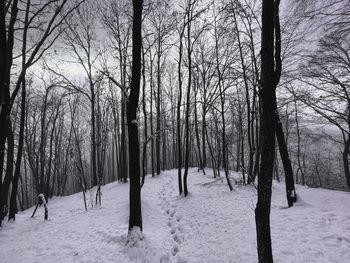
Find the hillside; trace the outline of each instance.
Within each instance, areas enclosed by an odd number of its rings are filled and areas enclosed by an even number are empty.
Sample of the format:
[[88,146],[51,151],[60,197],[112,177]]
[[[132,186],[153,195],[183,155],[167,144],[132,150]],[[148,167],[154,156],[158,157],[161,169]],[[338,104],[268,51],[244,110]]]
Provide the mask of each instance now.
[[[257,262],[254,210],[256,199],[255,188],[235,184],[233,192],[229,191],[224,179],[214,179],[209,170],[206,176],[194,169],[190,169],[189,186],[190,195],[185,198],[177,195],[177,170],[167,171],[154,178],[148,177],[142,191],[142,206],[144,226],[144,235],[142,241],[128,242],[127,238],[128,218],[128,184],[112,183],[102,187],[102,207],[91,207],[85,212],[81,193],[59,198],[55,198],[49,201],[49,221],[43,221],[43,208],[39,208],[34,218],[30,218],[34,208],[18,213],[15,223],[5,223],[0,232],[0,248],[1,262],[175,262]],[[273,194],[271,218],[273,250],[275,262],[347,262],[350,258],[350,193],[320,189],[314,189],[297,186],[299,200],[294,208],[286,209],[284,184],[275,182],[273,186]],[[93,197],[93,189],[88,197],[89,203]]]

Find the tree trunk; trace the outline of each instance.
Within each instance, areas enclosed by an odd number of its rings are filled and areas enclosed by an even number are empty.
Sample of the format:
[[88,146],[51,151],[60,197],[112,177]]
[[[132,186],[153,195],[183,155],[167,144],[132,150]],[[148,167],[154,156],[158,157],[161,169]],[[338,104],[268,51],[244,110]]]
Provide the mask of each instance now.
[[8,196],[10,184],[12,180],[13,176],[13,172],[14,152],[14,138],[12,130],[12,125],[10,120],[8,121],[7,134],[7,156],[6,171],[4,179],[2,185],[0,200],[0,209],[1,207],[0,216],[0,225],[1,227],[1,222],[7,214],[8,212]]
[[91,136],[92,144],[92,174],[93,186],[96,186],[97,184],[96,161],[96,141],[95,122],[96,124],[95,117],[95,96],[93,87],[90,87],[91,91],[91,124],[92,132]]
[[121,107],[121,152],[121,175],[120,173],[121,178],[126,184],[128,175],[127,171],[127,159],[126,154],[127,156],[127,151],[126,147],[127,147],[126,141],[125,120],[125,96],[126,95],[122,94]]
[[184,195],[187,196],[188,194],[187,179],[190,154],[189,139],[190,136],[189,131],[190,127],[189,125],[190,103],[191,88],[192,82],[191,84],[192,78],[192,58],[191,53],[192,55],[191,44],[191,21],[192,19],[190,10],[191,2],[190,0],[188,4],[187,17],[187,41],[188,41],[187,45],[188,67],[188,76],[187,93],[186,102],[185,123],[185,157],[183,182],[184,184]]
[[180,37],[179,42],[180,40],[179,52],[178,71],[178,75],[179,91],[177,105],[177,143],[178,163],[178,181],[179,195],[181,195],[183,191],[182,184],[182,150],[181,129],[181,111],[182,91],[182,76],[181,67],[183,51],[183,45],[182,40],[184,33],[184,25],[180,33]]
[[[296,202],[296,196],[294,184],[293,172],[285,138],[284,136],[282,124],[279,118],[278,111],[276,107],[275,111],[276,133],[278,141],[279,148],[280,154],[284,169],[285,174],[286,186],[286,192],[288,204],[289,207],[293,206],[293,203]],[[279,16],[279,4],[280,0],[276,0],[274,8],[274,17],[275,39],[275,59],[276,63],[275,72],[275,91],[280,79],[282,67],[281,54],[281,36]],[[276,92],[274,92],[274,103],[276,106]]]
[[24,134],[25,112],[26,93],[25,86],[25,78],[22,83],[22,89],[21,108],[20,127],[18,143],[17,159],[16,160],[14,177],[12,185],[12,190],[11,194],[10,203],[9,220],[13,219],[14,221],[15,219],[15,215],[18,211],[17,207],[17,203],[16,199],[17,195],[18,183],[20,175],[22,157],[23,149]]
[[202,160],[203,169],[206,168],[207,164],[206,158],[207,160],[206,153],[206,143],[205,139],[206,127],[206,108],[203,103],[202,112],[203,110],[202,117],[202,151],[203,155]]
[[154,86],[153,79],[153,61],[151,58],[150,73],[150,123],[151,137],[151,168],[152,176],[153,178],[155,174],[154,159],[154,138],[153,119],[153,84]]
[[6,4],[5,1],[0,1],[0,125],[2,128],[0,130],[0,196],[1,196],[3,168],[4,166],[5,149],[5,145],[7,134],[7,129],[3,128],[3,127],[7,127],[7,123],[8,119],[7,110],[9,99],[9,84],[6,79],[7,65],[7,46],[6,39],[7,41],[6,23],[5,16],[6,18],[5,9]]
[[[297,133],[297,155],[298,167],[298,171],[300,171],[302,179],[304,176],[304,171],[302,167],[301,162],[300,156],[301,152],[300,141],[301,143],[300,135],[299,120],[298,115],[297,102],[296,98],[294,98],[295,114],[296,131]],[[298,173],[297,171],[297,176],[296,180],[297,182],[295,183],[298,183]]]
[[274,174],[273,178],[279,183],[280,182],[279,171],[279,164],[277,151],[277,147],[275,145],[275,156],[274,154],[275,158],[274,169]]
[[[158,176],[160,173],[161,166],[160,159],[160,154],[161,134],[161,112],[160,114],[161,108],[160,103],[160,99],[161,93],[160,95],[161,83],[160,64],[160,51],[161,50],[158,50],[157,63],[157,92],[156,111],[156,172]],[[159,47],[158,48],[160,49],[160,44],[161,43],[158,43]],[[158,42],[161,40],[159,39],[158,38]]]
[[129,231],[138,226],[142,232],[142,224],[140,182],[140,167],[139,144],[137,116],[137,110],[139,97],[140,87],[141,57],[142,38],[141,34],[142,14],[143,0],[133,0],[133,24],[132,37],[133,41],[132,54],[132,76],[130,93],[127,105],[127,118],[129,142],[129,160],[130,182],[130,208]]
[[201,169],[205,175],[205,172],[203,164],[201,150],[201,146],[199,134],[198,123],[198,119],[197,102],[197,88],[195,94],[194,114],[195,120],[194,118],[195,132],[196,139],[198,151],[198,159],[199,169]]
[[258,196],[257,205],[255,211],[255,216],[257,236],[257,242],[258,258],[260,263],[269,263],[273,262],[271,242],[270,221],[271,195],[273,169],[275,144],[275,113],[276,107],[274,98],[275,88],[274,55],[274,4],[273,0],[263,0],[262,5],[262,26],[261,59],[261,81],[262,119],[261,127],[262,137],[261,162],[258,180]]
[[144,118],[144,141],[143,146],[142,165],[142,186],[144,183],[145,177],[147,173],[147,142],[146,144],[147,138],[147,119],[146,100],[146,84],[145,65],[145,61],[144,52],[142,52],[142,77],[143,81],[142,86],[142,107]]
[[344,150],[342,154],[344,169],[345,176],[348,188],[350,189],[350,176],[349,163],[348,156],[349,158],[350,148],[350,137],[349,135],[344,145]]
[[[17,19],[18,9],[18,0],[13,0],[11,6],[11,14],[10,21],[8,25],[6,25],[6,1],[0,1],[0,71],[0,127],[2,127],[0,130],[0,197],[3,196],[3,184],[6,179],[6,174],[2,184],[2,175],[4,166],[5,150],[5,145],[7,137],[9,136],[7,127],[9,127],[10,119],[11,108],[10,93],[10,87],[11,69],[13,61],[14,32],[14,26]],[[0,218],[2,217],[0,210]],[[6,188],[6,184],[4,187]],[[1,205],[1,198],[0,203]],[[12,133],[12,127],[11,130]]]
[[277,109],[276,111],[276,135],[277,137],[279,150],[284,169],[285,174],[286,192],[287,200],[289,208],[290,207],[292,207],[294,202],[296,202],[296,194],[294,185],[294,181],[293,172],[290,159],[285,140],[281,121],[279,120]]

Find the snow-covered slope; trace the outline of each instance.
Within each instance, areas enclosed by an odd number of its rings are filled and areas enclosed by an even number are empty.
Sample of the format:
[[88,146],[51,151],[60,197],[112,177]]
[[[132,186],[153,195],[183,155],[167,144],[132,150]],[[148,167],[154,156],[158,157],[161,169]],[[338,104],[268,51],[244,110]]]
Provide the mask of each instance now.
[[[81,194],[49,200],[49,221],[43,221],[43,208],[39,208],[34,219],[30,217],[33,209],[18,213],[15,223],[6,223],[0,231],[0,262],[177,262],[257,262],[254,210],[256,199],[255,189],[249,186],[236,185],[233,192],[229,191],[224,179],[214,179],[209,171],[204,175],[191,168],[189,176],[189,196],[185,198],[177,195],[177,172],[173,170],[165,172],[154,178],[147,177],[142,193],[143,204],[144,238],[136,243],[128,243],[127,235],[128,221],[128,184],[113,183],[103,187],[102,205],[85,212]],[[275,262],[350,262],[350,193],[302,187],[296,188],[300,199],[295,207],[286,210],[286,204],[283,184],[274,183],[272,209],[271,216],[273,249]]]

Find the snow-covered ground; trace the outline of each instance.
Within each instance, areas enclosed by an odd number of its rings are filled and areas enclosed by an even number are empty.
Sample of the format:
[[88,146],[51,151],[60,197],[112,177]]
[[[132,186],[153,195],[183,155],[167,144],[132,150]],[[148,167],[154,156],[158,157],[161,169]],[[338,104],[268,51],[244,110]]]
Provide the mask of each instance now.
[[[49,221],[43,221],[43,208],[39,208],[34,218],[30,218],[33,208],[18,214],[15,223],[5,223],[0,232],[0,262],[153,262],[257,262],[254,210],[256,199],[256,191],[252,186],[235,185],[234,191],[230,192],[223,178],[214,179],[208,169],[206,176],[191,168],[188,179],[190,193],[188,197],[179,197],[177,189],[177,171],[167,171],[154,178],[148,177],[142,191],[142,205],[144,234],[143,239],[136,242],[128,242],[127,236],[128,220],[128,184],[113,183],[102,187],[102,206],[91,208],[85,213],[81,193],[66,197],[49,200]],[[286,209],[284,184],[274,183],[271,219],[274,262],[350,262],[350,193],[319,189],[312,189],[299,186],[297,190],[299,201],[294,208]],[[87,198],[93,200],[93,191]]]

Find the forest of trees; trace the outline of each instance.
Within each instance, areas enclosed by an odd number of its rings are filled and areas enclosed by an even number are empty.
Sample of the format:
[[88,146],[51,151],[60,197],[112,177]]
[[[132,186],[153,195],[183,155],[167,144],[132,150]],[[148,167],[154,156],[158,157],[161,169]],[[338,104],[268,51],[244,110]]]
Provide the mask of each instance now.
[[[85,192],[96,185],[95,200],[91,205],[102,205],[102,185],[113,181],[130,182],[130,230],[135,226],[142,228],[140,190],[148,176],[159,176],[163,170],[178,169],[179,194],[187,196],[192,187],[187,182],[188,167],[196,167],[204,173],[213,168],[214,177],[224,177],[230,191],[233,184],[251,185],[257,189],[258,197],[256,212],[259,258],[260,262],[272,262],[269,220],[272,179],[286,182],[286,201],[289,207],[298,199],[293,183],[316,187],[345,190],[350,190],[350,82],[349,78],[350,68],[350,6],[347,0],[325,1],[234,0],[222,1],[190,0],[167,1],[153,0],[106,0],[102,1],[82,0],[0,0],[0,222],[6,218],[14,220],[16,212],[36,205],[39,194],[43,194],[48,202],[51,197],[83,192],[86,210]],[[232,181],[231,171],[241,172],[242,181]]]

